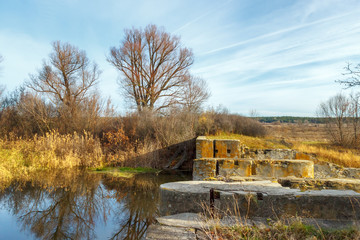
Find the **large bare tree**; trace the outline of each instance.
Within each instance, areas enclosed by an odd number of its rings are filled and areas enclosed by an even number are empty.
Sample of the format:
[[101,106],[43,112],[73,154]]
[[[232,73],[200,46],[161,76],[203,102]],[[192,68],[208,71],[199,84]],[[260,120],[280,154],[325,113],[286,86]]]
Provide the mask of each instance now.
[[134,28],[125,30],[125,37],[118,48],[112,46],[108,61],[122,73],[122,77],[119,83],[127,96],[137,108],[140,113],[143,109],[159,110],[170,106],[179,103],[179,99],[182,92],[182,88],[188,79],[189,72],[189,68],[193,63],[193,54],[191,50],[181,46],[180,39],[178,36],[172,36],[163,29],[153,25],[148,25],[144,30]]
[[[49,56],[49,60],[43,62],[42,68],[34,75],[30,75],[30,81],[26,82],[26,86],[38,93],[45,94],[57,108],[60,115],[65,124],[74,125],[73,122],[80,117],[81,111],[81,107],[88,102],[91,97],[91,90],[96,84],[100,75],[100,71],[95,63],[91,63],[86,55],[85,51],[80,50],[76,47],[69,44],[57,41],[52,44],[53,48],[53,52]],[[68,131],[75,130],[65,127]]]

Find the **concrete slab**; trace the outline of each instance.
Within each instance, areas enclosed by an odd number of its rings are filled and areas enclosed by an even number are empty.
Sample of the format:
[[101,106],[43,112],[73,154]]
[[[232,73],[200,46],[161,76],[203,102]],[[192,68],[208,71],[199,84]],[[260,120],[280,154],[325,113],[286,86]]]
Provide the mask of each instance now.
[[190,229],[185,228],[181,228],[169,226],[155,225],[150,225],[147,231],[146,235],[146,239],[149,240],[175,240],[173,239],[182,240],[196,240],[196,238],[195,229],[189,228]]
[[232,212],[236,211],[240,212],[242,217],[271,217],[292,216],[309,217],[324,219],[360,219],[360,193],[350,190],[312,190],[302,191],[299,189],[292,189],[288,187],[282,187],[279,183],[266,180],[268,181],[238,182],[208,181],[187,181],[183,182],[167,183],[160,186],[160,192],[161,196],[160,205],[160,213],[163,215],[168,215],[186,212],[200,213],[210,206],[210,189],[215,189],[217,198],[213,200],[214,206],[220,213],[225,212]]
[[177,214],[168,216],[158,217],[156,218],[157,222],[161,224],[162,225],[179,227],[188,228],[194,228],[201,229],[204,225],[204,223],[198,213],[181,213]]

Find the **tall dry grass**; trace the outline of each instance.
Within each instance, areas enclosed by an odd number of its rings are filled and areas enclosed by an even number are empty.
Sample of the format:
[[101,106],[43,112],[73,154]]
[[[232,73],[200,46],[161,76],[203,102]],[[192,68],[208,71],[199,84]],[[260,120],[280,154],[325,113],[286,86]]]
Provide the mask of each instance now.
[[307,153],[314,154],[319,161],[331,162],[345,167],[349,167],[360,168],[360,155],[358,150],[345,148],[340,146],[333,145],[328,143],[314,143],[294,142],[293,148],[298,151]]
[[202,231],[208,240],[221,240],[246,239],[250,240],[269,239],[279,239],[283,240],[294,239],[320,239],[324,240],[333,239],[340,240],[360,239],[360,231],[355,228],[348,228],[336,230],[328,229],[323,228],[317,223],[311,225],[306,223],[305,219],[295,216],[288,218],[283,217],[276,219],[264,219],[261,221],[258,217],[254,222],[246,216],[249,214],[245,212],[241,214],[239,207],[235,204],[234,209],[228,209],[223,212],[216,208],[211,208],[205,204],[203,204],[203,211],[200,223],[202,227]]
[[51,131],[43,136],[35,136],[31,139],[11,138],[0,140],[0,180],[1,184],[7,184],[15,178],[27,178],[38,170],[59,169],[68,169],[76,167],[100,167],[104,162],[104,157],[99,140],[95,138],[90,134],[86,132],[82,134],[70,134],[62,135],[55,131]]

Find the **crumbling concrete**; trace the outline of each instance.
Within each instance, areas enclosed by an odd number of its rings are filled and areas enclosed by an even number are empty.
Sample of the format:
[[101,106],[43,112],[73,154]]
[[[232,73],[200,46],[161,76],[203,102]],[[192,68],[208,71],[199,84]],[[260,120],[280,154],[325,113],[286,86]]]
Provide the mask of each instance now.
[[286,187],[295,188],[303,190],[310,189],[319,189],[317,190],[326,189],[330,189],[349,190],[353,190],[357,192],[360,192],[360,180],[358,179],[340,179],[336,178],[328,179],[330,178],[324,179],[315,179],[293,178],[281,178],[277,180],[282,186]]
[[238,160],[232,159],[210,158],[208,159],[195,159],[193,167],[193,180],[206,180],[210,178],[221,177],[225,177],[225,178],[233,176],[248,177],[252,176],[268,178],[275,178],[293,176],[293,177],[310,178],[314,178],[314,164],[312,161],[304,160],[261,160],[239,159]]
[[217,173],[217,160],[213,158],[209,158],[207,159],[195,159],[193,163],[193,180],[202,180],[216,177]]
[[213,200],[215,208],[220,212],[238,211],[242,217],[277,217],[294,216],[336,220],[347,219],[359,219],[360,215],[360,194],[351,190],[311,190],[303,191],[281,186],[278,182],[264,181],[242,182],[204,181],[189,181],[185,182],[166,183],[160,186],[161,199],[160,202],[160,211],[161,215],[168,215],[187,212],[198,213],[204,211],[204,208],[210,208],[210,189],[215,189],[217,198]]
[[[224,140],[220,139],[212,140],[202,136],[201,136],[196,139],[196,158],[193,164],[193,180],[202,180],[211,179],[217,177],[226,177],[224,178],[235,176],[247,177],[254,176],[268,178],[274,178],[291,176],[295,177],[314,178],[314,165],[312,161],[300,159],[299,158],[309,159],[310,157],[305,154],[301,154],[293,150],[287,149],[260,150],[256,151],[256,156],[249,160],[248,152],[245,153],[246,148],[242,146],[239,140]],[[241,158],[245,156],[248,158]]]
[[196,159],[207,158],[213,158],[214,156],[214,145],[213,140],[207,139],[207,138],[203,136],[199,136],[196,140]]
[[291,176],[301,178],[314,178],[314,164],[312,161],[304,160],[254,160],[255,168],[254,166],[255,171],[250,175],[255,175],[261,177],[271,177],[275,178]]
[[199,136],[196,140],[196,157],[197,159],[204,158],[230,158],[235,159],[239,158],[243,155],[244,151],[239,140],[225,139],[219,139],[215,140],[209,139],[203,136]]
[[239,140],[214,140],[214,157],[217,158],[229,158],[236,159],[240,158],[241,154],[242,154]]
[[240,160],[226,159],[217,159],[218,169],[218,173],[216,174],[224,177],[239,176],[250,177],[252,174],[253,161],[251,160],[244,159]]

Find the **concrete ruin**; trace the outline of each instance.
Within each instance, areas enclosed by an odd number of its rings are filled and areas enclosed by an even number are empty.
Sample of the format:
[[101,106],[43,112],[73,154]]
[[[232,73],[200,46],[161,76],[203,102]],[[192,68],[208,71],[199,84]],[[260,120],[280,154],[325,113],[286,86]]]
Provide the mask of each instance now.
[[[317,223],[321,221],[329,221],[333,223],[332,227],[344,227],[347,220],[350,225],[345,225],[360,229],[360,169],[352,168],[344,168],[330,163],[314,164],[312,156],[289,149],[278,149],[250,150],[236,140],[209,139],[205,137],[197,137],[196,142],[196,158],[193,162],[193,181],[169,183],[160,185],[160,215],[172,219],[182,214],[186,216],[193,214],[202,213],[206,210],[214,211],[218,214],[231,215],[251,220],[259,218],[268,219],[290,218],[296,216],[305,219],[312,219]],[[186,237],[195,236],[197,227],[195,226],[191,233],[186,226],[181,234]],[[162,225],[157,225],[152,233],[163,232]],[[183,225],[194,221],[185,219]],[[200,239],[196,236],[192,239]]]
[[[248,177],[253,176],[265,178],[293,177],[302,178],[314,178],[314,162],[307,160],[310,158],[304,154],[299,154],[295,151],[286,149],[270,150],[257,150],[253,159],[250,158],[246,147],[241,144],[239,140],[213,140],[202,136],[197,138],[196,143],[196,158],[193,165],[193,180],[205,180],[218,177],[226,177],[237,176]],[[306,159],[298,159],[303,156]]]

